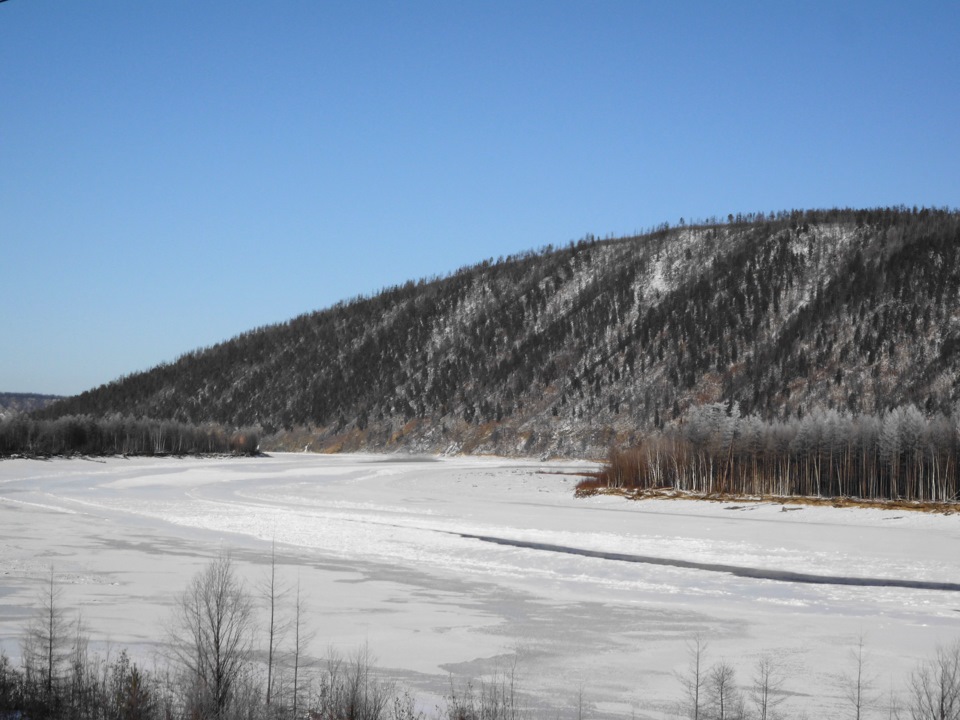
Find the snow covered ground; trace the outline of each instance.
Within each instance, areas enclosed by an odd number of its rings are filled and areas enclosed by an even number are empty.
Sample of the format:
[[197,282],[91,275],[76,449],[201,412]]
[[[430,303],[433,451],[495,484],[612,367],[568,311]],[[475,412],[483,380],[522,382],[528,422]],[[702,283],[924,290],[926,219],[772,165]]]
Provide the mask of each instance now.
[[[793,715],[836,716],[843,703],[843,676],[854,671],[851,653],[862,633],[875,696],[903,686],[917,662],[960,636],[960,591],[883,586],[881,580],[960,583],[960,517],[890,511],[804,507],[785,511],[780,505],[658,500],[634,502],[612,497],[574,499],[575,477],[561,474],[587,465],[486,458],[280,455],[253,459],[127,459],[0,462],[0,647],[17,656],[19,636],[53,564],[69,612],[79,610],[90,635],[148,657],[162,640],[170,605],[192,576],[222,549],[230,551],[251,587],[266,577],[272,539],[277,542],[278,576],[288,584],[302,583],[318,655],[330,646],[346,653],[367,642],[382,671],[424,697],[429,708],[456,681],[515,667],[521,689],[545,716],[569,716],[581,688],[590,716],[675,717],[683,692],[676,676],[689,663],[687,643],[698,632],[708,641],[707,663],[724,659],[736,667],[740,684],[749,685],[753,663],[765,652],[774,655],[788,674],[786,689],[796,695],[783,707]],[[749,577],[709,565],[873,580],[873,585],[815,584]],[[572,554],[565,549],[698,563],[696,568]]]

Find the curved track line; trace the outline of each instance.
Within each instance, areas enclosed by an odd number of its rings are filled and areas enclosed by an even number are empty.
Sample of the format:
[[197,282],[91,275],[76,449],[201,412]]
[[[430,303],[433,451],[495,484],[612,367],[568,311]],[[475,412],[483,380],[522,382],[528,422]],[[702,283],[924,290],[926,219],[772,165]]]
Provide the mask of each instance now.
[[455,533],[461,537],[500,545],[616,561],[673,567],[731,574],[738,577],[796,583],[866,587],[885,587],[960,592],[960,583],[878,578],[822,575],[721,564],[706,563],[657,557],[598,551],[543,543],[513,540],[489,536]]

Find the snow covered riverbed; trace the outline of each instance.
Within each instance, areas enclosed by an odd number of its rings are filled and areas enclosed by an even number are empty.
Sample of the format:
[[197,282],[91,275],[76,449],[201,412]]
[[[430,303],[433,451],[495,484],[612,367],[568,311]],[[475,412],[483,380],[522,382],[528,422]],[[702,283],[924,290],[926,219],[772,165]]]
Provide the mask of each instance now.
[[[16,656],[19,636],[53,564],[69,610],[80,610],[90,635],[147,656],[164,637],[162,626],[172,602],[194,573],[222,549],[229,550],[251,586],[264,578],[275,538],[280,578],[303,587],[318,655],[330,645],[346,653],[366,642],[383,671],[428,698],[446,693],[451,681],[515,667],[520,686],[550,718],[575,705],[580,688],[592,716],[674,717],[683,692],[675,674],[686,669],[688,641],[698,632],[709,642],[707,662],[724,659],[738,668],[738,682],[748,686],[753,665],[762,653],[773,653],[787,671],[791,713],[831,717],[843,703],[842,675],[854,671],[850,653],[862,633],[876,696],[904,683],[917,662],[960,636],[960,591],[922,586],[960,583],[960,517],[877,510],[808,507],[787,511],[778,505],[572,497],[577,478],[562,473],[590,465],[485,458],[419,459],[390,456],[280,454],[256,459],[127,459],[0,462],[0,646]],[[790,574],[827,578],[823,583],[793,582]],[[865,577],[872,585],[849,584]]]

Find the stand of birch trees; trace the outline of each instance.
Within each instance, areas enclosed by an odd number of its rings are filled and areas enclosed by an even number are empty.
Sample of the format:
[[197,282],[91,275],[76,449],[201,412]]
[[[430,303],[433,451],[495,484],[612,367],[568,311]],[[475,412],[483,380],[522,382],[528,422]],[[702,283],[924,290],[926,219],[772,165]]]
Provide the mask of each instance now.
[[960,407],[951,414],[926,415],[912,405],[895,408],[881,415],[850,415],[833,410],[818,410],[798,419],[766,421],[753,415],[741,416],[736,406],[718,403],[693,407],[678,424],[645,436],[630,449],[613,449],[602,477],[609,488],[671,488],[700,495],[799,496],[948,503],[957,501],[960,488],[958,457],[960,453]]

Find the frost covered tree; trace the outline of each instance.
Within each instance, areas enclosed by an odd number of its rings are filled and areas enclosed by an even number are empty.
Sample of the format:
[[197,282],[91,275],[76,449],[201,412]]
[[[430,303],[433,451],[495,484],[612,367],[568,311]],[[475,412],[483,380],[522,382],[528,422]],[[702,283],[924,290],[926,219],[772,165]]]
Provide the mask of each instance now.
[[913,404],[900,407],[899,438],[903,469],[903,486],[906,499],[914,499],[918,494],[918,486],[922,483],[923,473],[922,440],[926,433],[926,420],[921,412]]
[[899,498],[903,496],[903,489],[900,480],[900,474],[902,451],[900,428],[902,415],[901,408],[894,408],[883,417],[880,427],[879,442],[879,452],[881,458],[889,470],[887,495],[892,498]]
[[606,481],[609,487],[654,488],[666,486],[693,493],[729,492],[745,495],[809,496],[877,500],[895,499],[922,502],[956,502],[960,496],[960,442],[954,418],[940,413],[926,415],[913,405],[899,406],[882,415],[852,416],[834,409],[812,410],[801,419],[793,418],[783,421],[765,421],[753,415],[742,417],[728,411],[722,402],[692,408],[678,424],[642,436],[633,449],[610,449]]

